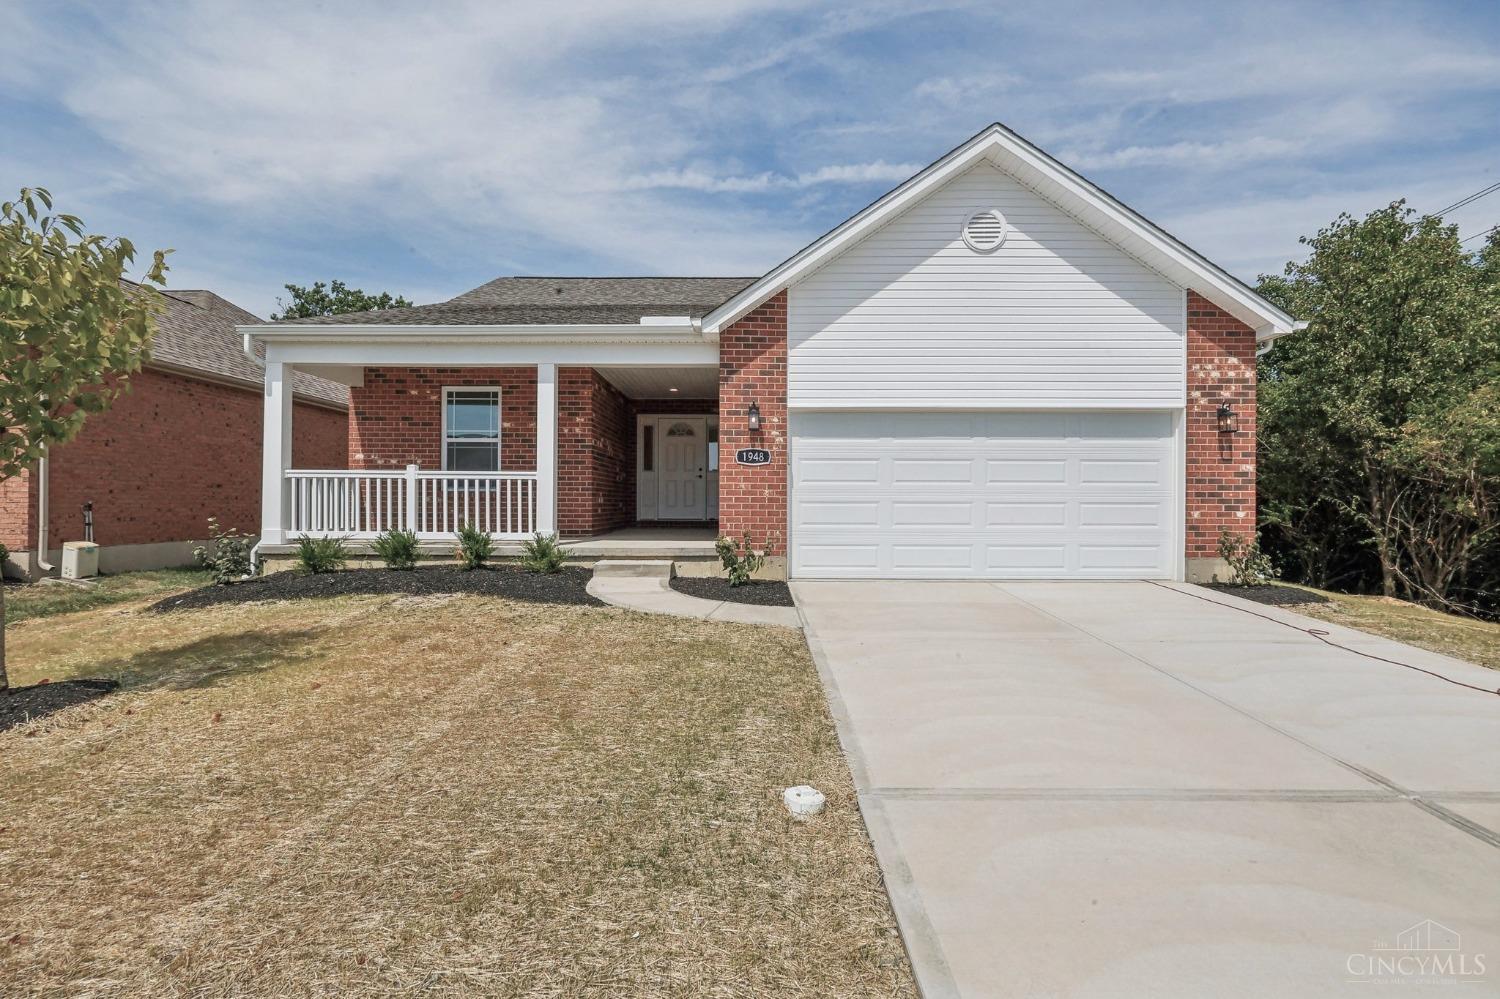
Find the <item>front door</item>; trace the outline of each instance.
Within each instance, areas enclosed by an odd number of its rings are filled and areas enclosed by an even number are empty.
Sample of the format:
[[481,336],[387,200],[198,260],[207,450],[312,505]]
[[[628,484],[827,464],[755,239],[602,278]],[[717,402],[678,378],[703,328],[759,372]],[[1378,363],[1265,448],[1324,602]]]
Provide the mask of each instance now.
[[702,417],[664,417],[658,421],[658,436],[660,455],[658,520],[705,520],[707,511],[706,466],[707,459],[706,420]]

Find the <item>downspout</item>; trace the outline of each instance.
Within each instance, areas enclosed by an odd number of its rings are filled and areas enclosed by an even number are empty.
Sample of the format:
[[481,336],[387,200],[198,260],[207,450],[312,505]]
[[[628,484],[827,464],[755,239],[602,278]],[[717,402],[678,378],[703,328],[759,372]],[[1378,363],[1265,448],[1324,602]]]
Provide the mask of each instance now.
[[55,566],[47,561],[49,550],[49,483],[47,450],[44,448],[37,464],[38,490],[38,523],[37,534],[38,544],[37,565],[42,571],[50,573]]

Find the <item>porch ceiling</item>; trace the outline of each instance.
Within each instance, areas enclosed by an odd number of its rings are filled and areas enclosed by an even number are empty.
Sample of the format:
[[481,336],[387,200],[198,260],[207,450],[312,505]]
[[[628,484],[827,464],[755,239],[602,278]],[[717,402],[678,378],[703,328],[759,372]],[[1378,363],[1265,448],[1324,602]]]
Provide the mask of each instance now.
[[638,399],[716,399],[719,392],[719,373],[717,367],[595,367],[602,376],[629,398]]

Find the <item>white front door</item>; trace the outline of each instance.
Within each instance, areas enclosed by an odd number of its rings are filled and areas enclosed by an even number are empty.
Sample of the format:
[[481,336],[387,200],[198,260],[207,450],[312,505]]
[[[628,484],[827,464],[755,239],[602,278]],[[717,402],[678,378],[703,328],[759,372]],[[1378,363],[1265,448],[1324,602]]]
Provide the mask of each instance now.
[[658,420],[657,431],[660,455],[660,469],[657,475],[659,492],[658,520],[702,520],[707,514],[706,464],[707,460],[706,421],[704,417],[663,417]]

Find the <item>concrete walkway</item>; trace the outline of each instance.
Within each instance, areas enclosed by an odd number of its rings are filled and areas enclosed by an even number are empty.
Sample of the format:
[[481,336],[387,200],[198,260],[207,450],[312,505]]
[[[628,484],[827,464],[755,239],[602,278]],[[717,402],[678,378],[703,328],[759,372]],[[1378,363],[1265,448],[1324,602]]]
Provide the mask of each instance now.
[[628,576],[604,576],[596,574],[587,586],[587,592],[609,604],[647,612],[722,621],[799,628],[802,624],[797,608],[766,606],[698,598],[673,590],[664,578]]
[[[1500,696],[1453,686],[1441,676],[1494,690],[1500,673],[1195,587],[1141,583],[793,583],[861,795],[860,799],[925,996],[1367,996],[1377,960],[1404,954],[1466,956],[1471,994],[1500,994]],[[1433,677],[1332,647],[1289,625],[1327,630],[1330,641],[1432,670]],[[1382,995],[1432,992],[1408,975],[1374,990]],[[1390,950],[1452,944],[1460,951]]]

